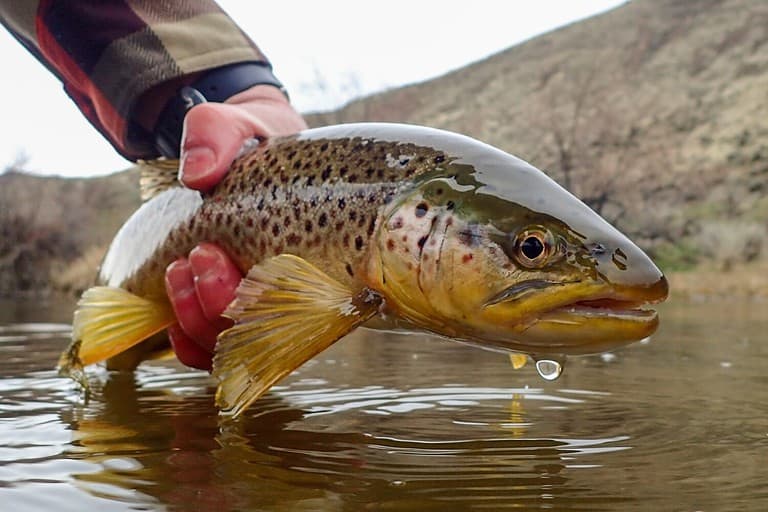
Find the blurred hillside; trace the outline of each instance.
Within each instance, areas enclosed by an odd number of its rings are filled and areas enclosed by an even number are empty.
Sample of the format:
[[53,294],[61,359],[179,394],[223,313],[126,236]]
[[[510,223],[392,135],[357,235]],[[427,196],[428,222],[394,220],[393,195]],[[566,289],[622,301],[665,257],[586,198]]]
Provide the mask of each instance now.
[[[768,3],[759,0],[636,0],[608,13],[556,30],[432,81],[395,89],[350,103],[338,111],[307,116],[311,126],[368,120],[417,123],[465,133],[516,154],[547,172],[649,250],[666,270],[683,269],[709,261],[716,269],[728,269],[763,258],[768,249]],[[87,180],[38,179],[11,173],[0,177],[3,225],[19,226],[0,240],[0,293],[46,282],[42,270],[20,282],[19,237],[27,251],[52,251],[69,263],[87,253],[92,246],[101,247],[137,204],[130,174]],[[16,209],[28,207],[31,199],[41,208],[35,214],[67,225],[58,231],[36,231],[32,236],[25,229],[34,224],[13,221]],[[40,241],[46,237],[63,236],[67,242],[60,251]],[[92,249],[90,259],[97,259],[98,249]]]

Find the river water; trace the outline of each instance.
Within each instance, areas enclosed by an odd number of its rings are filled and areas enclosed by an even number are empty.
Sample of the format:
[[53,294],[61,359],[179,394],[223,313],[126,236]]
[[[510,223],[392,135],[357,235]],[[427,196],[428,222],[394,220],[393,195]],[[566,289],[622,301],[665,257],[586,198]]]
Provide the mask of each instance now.
[[110,374],[96,369],[97,390],[86,403],[73,382],[58,377],[52,369],[68,338],[71,304],[1,302],[0,311],[0,509],[11,511],[155,510],[424,511],[531,509],[564,510],[679,510],[683,511],[768,510],[768,303],[673,303],[662,306],[662,326],[652,340],[608,354],[570,359],[560,380],[546,383],[531,365],[515,372],[505,356],[426,336],[385,334],[359,330],[296,371],[234,423],[219,420],[213,402],[213,383],[207,375],[170,362],[146,364],[134,374]]

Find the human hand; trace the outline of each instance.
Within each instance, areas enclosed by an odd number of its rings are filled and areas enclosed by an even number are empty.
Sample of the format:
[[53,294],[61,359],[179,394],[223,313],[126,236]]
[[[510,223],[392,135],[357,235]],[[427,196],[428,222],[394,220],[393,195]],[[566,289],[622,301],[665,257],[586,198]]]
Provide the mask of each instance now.
[[[257,85],[230,98],[224,103],[202,103],[192,108],[185,117],[182,141],[180,179],[187,187],[203,191],[208,190],[221,180],[246,140],[256,137],[263,138],[294,133],[307,127],[304,121],[276,87],[268,85]],[[187,258],[178,259],[167,268],[165,280],[166,290],[179,322],[168,328],[169,337],[178,359],[186,365],[211,371],[213,354],[218,333],[230,326],[232,322],[221,317],[222,312],[234,298],[236,288],[242,277],[241,272],[224,251],[214,244],[200,243]]]

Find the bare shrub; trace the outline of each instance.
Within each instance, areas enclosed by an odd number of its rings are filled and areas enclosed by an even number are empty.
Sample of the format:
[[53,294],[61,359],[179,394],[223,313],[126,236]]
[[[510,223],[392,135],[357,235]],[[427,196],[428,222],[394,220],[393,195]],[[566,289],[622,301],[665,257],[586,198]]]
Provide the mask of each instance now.
[[701,224],[700,229],[694,240],[703,257],[711,260],[723,269],[730,269],[733,265],[751,262],[759,259],[763,251],[764,240],[768,235],[766,227],[760,224],[741,221],[708,221]]

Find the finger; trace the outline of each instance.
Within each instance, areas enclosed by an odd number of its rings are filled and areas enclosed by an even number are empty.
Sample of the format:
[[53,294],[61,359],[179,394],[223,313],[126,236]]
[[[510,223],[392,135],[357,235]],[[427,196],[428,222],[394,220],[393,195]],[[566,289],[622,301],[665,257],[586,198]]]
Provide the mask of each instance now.
[[201,347],[210,352],[214,350],[216,339],[219,329],[208,321],[202,309],[195,289],[193,271],[187,259],[179,259],[170,265],[166,271],[165,280],[167,293],[179,323],[184,332]]
[[[192,271],[195,278],[195,286],[202,309],[207,319],[215,324],[220,323],[221,315],[226,308],[235,298],[235,291],[242,278],[241,272],[225,252],[217,246],[209,243],[201,243],[190,253],[189,260]],[[232,322],[227,322],[223,327],[229,327]]]
[[168,327],[168,334],[173,349],[179,361],[185,365],[191,367],[211,371],[212,367],[212,354],[203,348],[193,340],[186,335],[179,324],[174,324]]
[[186,114],[182,139],[180,179],[188,187],[204,191],[209,189],[219,182],[236,156],[245,141],[261,131],[254,119],[241,109],[232,105],[213,103],[203,103],[194,107]]

